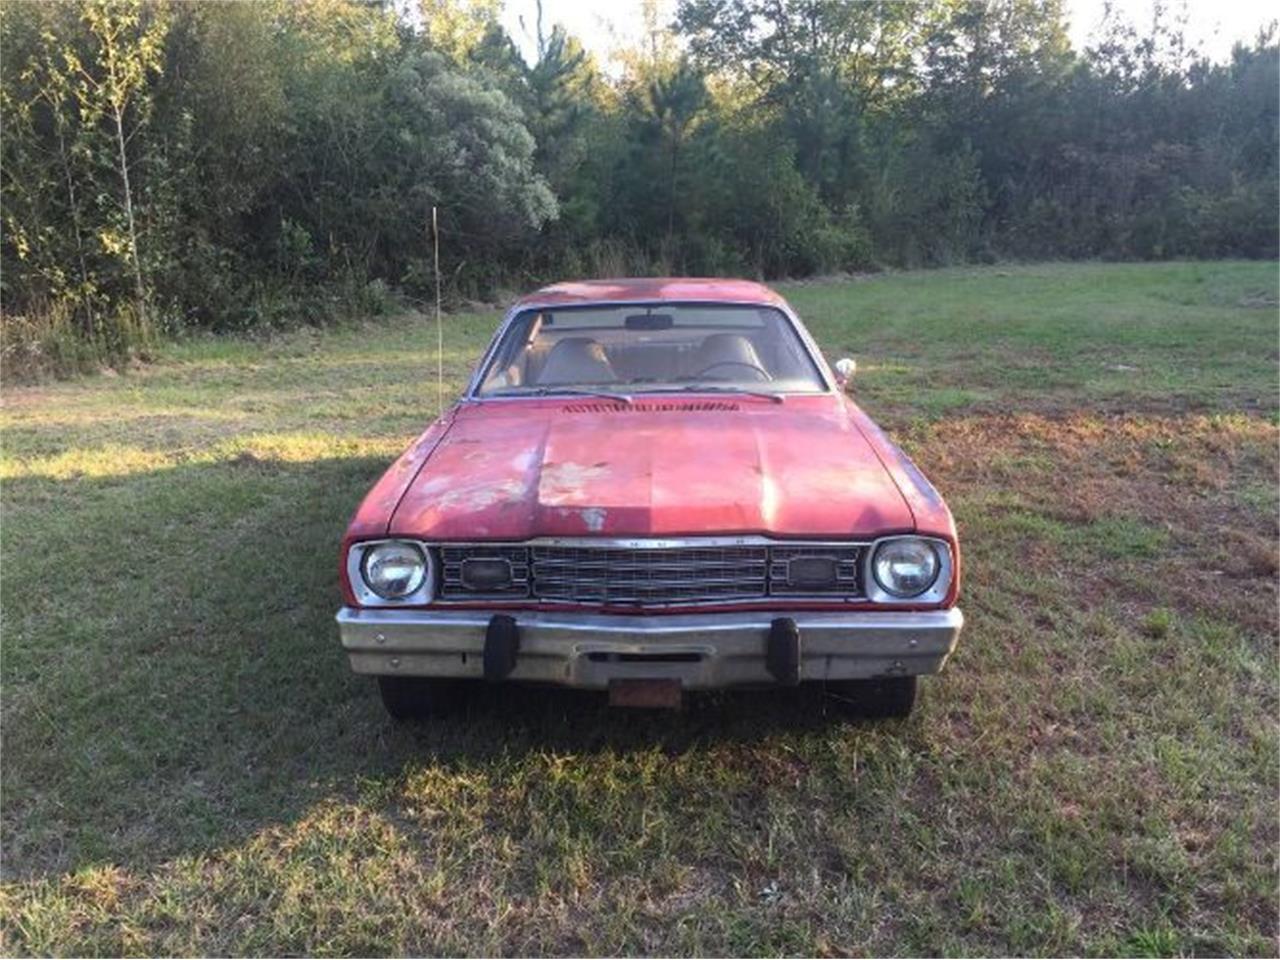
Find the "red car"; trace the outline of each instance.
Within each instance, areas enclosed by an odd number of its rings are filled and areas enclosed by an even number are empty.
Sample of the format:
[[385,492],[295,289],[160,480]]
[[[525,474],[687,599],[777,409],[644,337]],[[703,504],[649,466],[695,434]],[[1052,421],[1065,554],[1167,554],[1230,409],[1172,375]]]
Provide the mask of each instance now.
[[961,561],[953,518],[938,492],[843,390],[853,361],[840,361],[834,374],[794,312],[778,294],[755,282],[713,279],[630,279],[561,283],[519,300],[501,325],[460,401],[430,426],[371,488],[350,524],[342,544],[340,634],[354,671],[377,676],[385,706],[396,719],[455,706],[473,682],[536,682],[606,690],[615,705],[676,706],[684,689],[814,683],[858,713],[904,717],[914,704],[917,675],[939,672],[955,646],[964,619],[956,606]]

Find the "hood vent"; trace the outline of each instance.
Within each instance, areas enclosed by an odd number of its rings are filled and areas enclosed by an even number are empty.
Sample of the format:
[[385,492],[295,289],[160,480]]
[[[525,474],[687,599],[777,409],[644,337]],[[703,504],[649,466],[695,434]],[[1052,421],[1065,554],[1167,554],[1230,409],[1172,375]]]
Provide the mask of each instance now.
[[633,403],[629,405],[611,402],[566,404],[563,409],[564,413],[582,414],[591,413],[614,413],[619,414],[638,413],[731,412],[740,409],[736,403],[721,401],[645,401]]

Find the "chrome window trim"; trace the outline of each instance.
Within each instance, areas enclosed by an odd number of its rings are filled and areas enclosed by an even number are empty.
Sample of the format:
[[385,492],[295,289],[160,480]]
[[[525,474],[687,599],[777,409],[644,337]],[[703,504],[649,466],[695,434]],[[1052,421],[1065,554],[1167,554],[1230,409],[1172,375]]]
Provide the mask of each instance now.
[[[360,541],[352,544],[348,550],[346,560],[346,571],[353,595],[362,607],[399,607],[424,605],[432,602],[436,593],[437,565],[434,552],[429,544],[415,538],[401,537],[385,537],[377,539]],[[363,562],[365,554],[370,548],[384,543],[408,543],[418,547],[425,559],[425,571],[422,585],[417,590],[403,598],[389,599],[378,594],[366,584],[363,573]]]
[[[511,307],[497,329],[474,371],[463,396],[464,400],[470,402],[485,402],[535,399],[542,400],[557,396],[554,392],[536,395],[528,394],[510,394],[502,396],[482,396],[479,392],[484,377],[507,330],[519,315],[532,310],[588,308],[609,306],[628,307],[663,305],[719,305],[776,309],[785,318],[801,342],[825,387],[820,391],[780,392],[776,396],[827,396],[840,393],[835,377],[812,336],[789,304],[765,302],[757,300],[734,300],[703,298],[685,298],[667,300],[649,299],[587,301],[571,304],[552,302],[530,302]],[[635,391],[631,396],[641,396],[645,391]],[[696,391],[690,391],[688,396],[697,396]],[[670,396],[654,392],[653,396]]]
[[[916,535],[892,535],[878,538],[870,543],[863,557],[863,583],[867,601],[883,605],[909,606],[941,603],[949,593],[953,576],[954,564],[950,544],[941,538]],[[934,546],[939,556],[939,570],[933,585],[923,593],[910,597],[897,597],[884,590],[874,576],[874,556],[879,547],[886,542],[905,539],[924,541]]]

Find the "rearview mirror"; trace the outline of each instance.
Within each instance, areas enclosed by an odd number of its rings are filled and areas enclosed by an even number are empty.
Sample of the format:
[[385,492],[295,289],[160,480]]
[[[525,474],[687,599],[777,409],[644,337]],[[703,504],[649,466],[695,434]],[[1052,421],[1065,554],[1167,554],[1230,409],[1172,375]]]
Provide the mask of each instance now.
[[625,327],[629,330],[655,331],[671,329],[674,325],[674,317],[670,314],[658,314],[650,313],[643,315],[630,315],[625,318]]
[[842,388],[846,387],[852,379],[857,369],[856,361],[850,358],[843,358],[835,363],[835,372],[838,385]]

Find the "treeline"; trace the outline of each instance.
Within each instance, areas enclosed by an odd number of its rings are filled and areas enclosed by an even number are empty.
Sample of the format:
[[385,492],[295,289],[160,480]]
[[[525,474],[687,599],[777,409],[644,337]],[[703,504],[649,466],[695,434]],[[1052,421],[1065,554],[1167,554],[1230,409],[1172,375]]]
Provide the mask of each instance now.
[[3,112],[0,277],[6,369],[73,368],[127,355],[158,332],[191,327],[236,331],[383,311],[399,296],[425,299],[435,294],[428,229],[431,207],[439,207],[445,296],[474,297],[559,276],[663,273],[780,276],[1008,258],[1277,256],[1278,48],[1270,30],[1220,64],[1200,58],[1169,15],[1142,33],[1112,19],[1088,50],[1072,50],[1058,0],[946,0],[932,4],[814,0],[680,0],[674,24],[659,23],[649,6],[649,34],[607,71],[559,28],[530,23],[532,64],[498,23],[500,0],[424,0],[417,9],[335,0],[223,3],[210,0],[83,0],[0,5],[0,108]]

